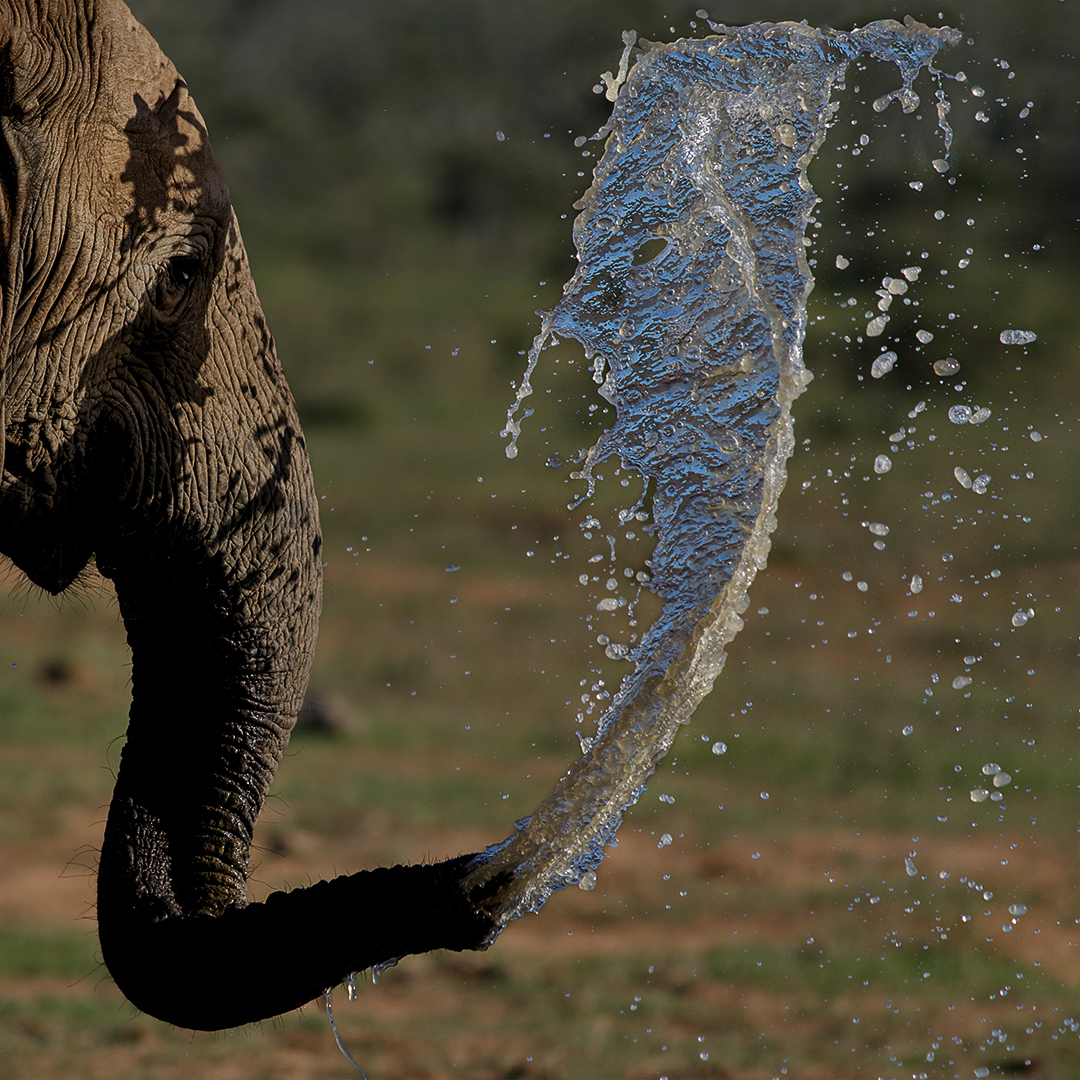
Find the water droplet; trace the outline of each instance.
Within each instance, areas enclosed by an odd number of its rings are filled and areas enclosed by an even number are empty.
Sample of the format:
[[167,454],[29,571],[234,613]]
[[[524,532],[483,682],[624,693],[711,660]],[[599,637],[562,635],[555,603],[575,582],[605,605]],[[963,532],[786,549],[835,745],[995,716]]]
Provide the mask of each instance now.
[[876,337],[881,335],[884,331],[885,327],[889,320],[889,316],[885,315],[880,315],[868,321],[865,332],[867,337]]
[[971,801],[976,803],[980,803],[986,800],[989,793],[987,789],[981,788],[972,788],[969,794]]
[[980,474],[972,483],[972,489],[976,494],[983,495],[987,490],[992,477],[988,474]]
[[938,376],[945,377],[956,374],[960,369],[960,364],[955,358],[950,357],[934,361],[933,370]]
[[766,800],[770,797],[768,791],[762,791],[760,794],[761,799]]
[[878,454],[874,461],[873,467],[876,474],[884,474],[890,471],[892,467],[892,460],[887,454]]
[[371,972],[372,984],[377,986],[383,973],[390,968],[395,967],[402,958],[401,956],[388,959],[382,963],[372,965]]
[[882,537],[888,535],[890,530],[888,526],[882,523],[872,522],[868,526],[870,532],[875,535]]
[[1034,430],[1030,432],[1029,438],[1034,442],[1038,442],[1042,441],[1043,436],[1037,431]]
[[984,775],[991,776],[1001,772],[1001,767],[997,763],[989,762],[982,766],[981,771]]
[[955,424],[966,424],[970,422],[972,414],[972,410],[968,405],[958,404],[951,407],[948,412],[948,417],[951,422]]
[[596,609],[600,611],[615,611],[619,606],[619,599],[614,597],[609,597],[601,600],[596,604]]
[[919,276],[922,268],[917,266],[911,266],[913,267],[904,268],[901,272],[906,279],[910,282],[916,282]]
[[357,998],[356,973],[354,972],[348,975],[345,981],[348,1002],[355,1002]]
[[1015,916],[1021,916],[1027,913],[1027,906],[1019,903],[1015,903],[1008,906],[1009,913]]
[[1011,345],[1018,345],[1029,344],[1037,339],[1037,334],[1033,331],[1008,329],[1001,332],[999,336],[999,340],[1002,344]]
[[665,833],[660,837],[657,847],[662,848],[668,846],[673,842],[673,836],[669,833]]
[[499,130],[495,132],[497,141],[501,142],[505,141],[506,137],[503,131]]
[[972,424],[980,424],[984,422],[992,416],[992,411],[986,407],[977,407],[972,413],[969,422]]
[[941,158],[932,160],[932,165],[935,170],[940,173],[943,174],[948,171],[949,165],[947,161]]
[[1011,781],[1011,775],[1003,771],[994,775],[993,780],[993,785],[997,788],[1007,786]]
[[932,332],[922,329],[916,330],[916,337],[918,341],[924,344],[931,342],[934,338],[934,334]]
[[796,132],[793,126],[789,123],[784,122],[778,125],[775,132],[776,139],[784,146],[790,148],[794,147],[796,142]]
[[446,573],[451,573],[456,572],[460,570],[460,565],[455,564],[451,564],[446,567]]
[[908,736],[912,734],[914,729],[912,725],[909,724],[904,726],[902,730],[902,735]]
[[595,870],[588,870],[582,877],[578,884],[579,889],[583,891],[591,891],[595,888],[597,881],[597,874]]
[[918,870],[910,856],[905,857],[905,869],[908,876],[913,877],[918,875]]
[[754,851],[751,856],[753,860],[759,860],[761,857],[761,853],[758,851]]
[[961,486],[968,490],[972,485],[971,477],[963,467],[958,466],[953,469],[954,476]]
[[1029,620],[1027,613],[1021,610],[1017,610],[1013,615],[1011,619],[1012,626],[1018,628],[1024,626]]
[[663,803],[670,804],[674,804],[675,800],[672,796],[665,794],[659,794],[659,801]]
[[917,574],[912,576],[910,583],[910,590],[912,594],[917,594],[921,592],[923,588],[923,582],[920,575]]
[[953,689],[962,689],[971,684],[972,680],[971,677],[962,675],[954,678],[952,685]]
[[721,741],[717,741],[712,744],[711,748],[711,752],[716,755],[724,755],[727,751],[727,745]]
[[849,260],[842,255],[837,255],[835,261],[835,265],[837,269],[846,269],[849,265]]
[[[871,374],[873,378],[879,379],[892,370],[898,358],[894,351],[887,351],[880,354],[873,362],[871,368]],[[879,328],[876,333],[871,333],[868,326],[867,332],[869,336],[876,336],[883,332]],[[876,318],[873,322],[877,322]]]

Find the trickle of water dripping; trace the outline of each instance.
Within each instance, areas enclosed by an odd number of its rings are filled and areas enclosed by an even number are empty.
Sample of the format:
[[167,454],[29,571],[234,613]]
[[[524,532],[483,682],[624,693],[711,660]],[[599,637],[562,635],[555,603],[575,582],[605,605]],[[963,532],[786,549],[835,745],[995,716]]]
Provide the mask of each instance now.
[[356,1070],[366,1080],[366,1075],[347,1049],[336,1025],[333,1014],[331,998],[332,990],[328,988],[325,992],[326,1011],[334,1038],[339,1050],[346,1059]]

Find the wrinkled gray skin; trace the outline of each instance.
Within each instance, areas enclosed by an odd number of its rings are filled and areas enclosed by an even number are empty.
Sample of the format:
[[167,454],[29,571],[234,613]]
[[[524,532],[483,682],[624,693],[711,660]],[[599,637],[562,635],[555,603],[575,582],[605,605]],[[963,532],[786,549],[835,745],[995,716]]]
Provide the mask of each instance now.
[[131,719],[100,857],[98,908],[102,954],[116,982],[136,1007],[182,1027],[213,1029],[245,1023],[300,1006],[354,971],[392,957],[439,947],[479,948],[493,931],[456,884],[464,860],[351,875],[247,905],[246,876],[252,830],[304,695],[320,609],[321,543],[316,502],[301,428],[258,302],[226,187],[198,111],[175,69],[119,0],[0,0],[0,547],[37,585],[55,594],[69,586],[90,560],[114,583],[133,656]]

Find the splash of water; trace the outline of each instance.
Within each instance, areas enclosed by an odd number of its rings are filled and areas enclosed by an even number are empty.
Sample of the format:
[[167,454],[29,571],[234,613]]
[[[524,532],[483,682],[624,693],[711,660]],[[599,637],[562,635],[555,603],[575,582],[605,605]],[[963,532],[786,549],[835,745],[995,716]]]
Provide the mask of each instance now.
[[[505,429],[508,457],[516,456],[520,411],[544,348],[557,334],[582,344],[603,397],[616,407],[616,422],[587,453],[578,476],[592,495],[596,465],[614,456],[644,478],[647,493],[622,516],[644,519],[647,494],[657,538],[651,586],[663,601],[661,614],[628,655],[634,665],[578,760],[532,817],[519,822],[513,835],[478,858],[465,884],[502,923],[539,908],[553,891],[578,881],[596,867],[649,777],[722,669],[726,646],[741,628],[750,584],[766,559],[794,439],[790,408],[812,378],[802,361],[807,297],[814,283],[806,258],[806,225],[817,201],[806,174],[838,107],[829,98],[851,61],[864,53],[898,65],[902,87],[873,103],[878,112],[897,99],[906,113],[919,107],[913,80],[941,48],[957,44],[960,34],[907,20],[877,22],[847,33],[790,23],[730,28],[711,23],[715,36],[666,44],[639,41],[641,52],[616,96],[611,119],[594,138],[607,141],[573,228],[579,266],[555,309],[545,315]],[[947,149],[934,168],[945,172],[951,135],[940,78],[937,113]]]

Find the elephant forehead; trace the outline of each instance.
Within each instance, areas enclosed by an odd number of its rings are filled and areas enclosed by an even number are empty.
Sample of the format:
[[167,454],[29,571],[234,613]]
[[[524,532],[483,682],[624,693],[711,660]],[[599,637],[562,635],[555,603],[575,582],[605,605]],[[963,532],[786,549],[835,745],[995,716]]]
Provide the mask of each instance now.
[[151,100],[136,90],[122,120],[99,124],[102,192],[114,210],[136,217],[144,225],[162,224],[164,219],[175,215],[204,214],[219,217],[229,205],[228,189],[211,148],[202,119],[182,81],[178,79],[168,93]]
[[147,223],[158,220],[165,209],[212,213],[228,204],[228,191],[208,141],[205,125],[179,74],[151,36],[120,0],[22,0],[11,7],[13,25],[9,29],[13,94],[23,115],[40,130],[43,145],[52,147],[53,172],[80,189],[78,195],[89,209]]
[[143,27],[127,16],[130,26],[118,33],[110,51],[114,62],[109,66],[115,77],[103,93],[94,117],[103,136],[102,163],[114,193],[129,205],[133,199],[137,213],[148,223],[168,209],[208,212],[228,205],[228,191],[212,150],[204,122],[182,78]]

